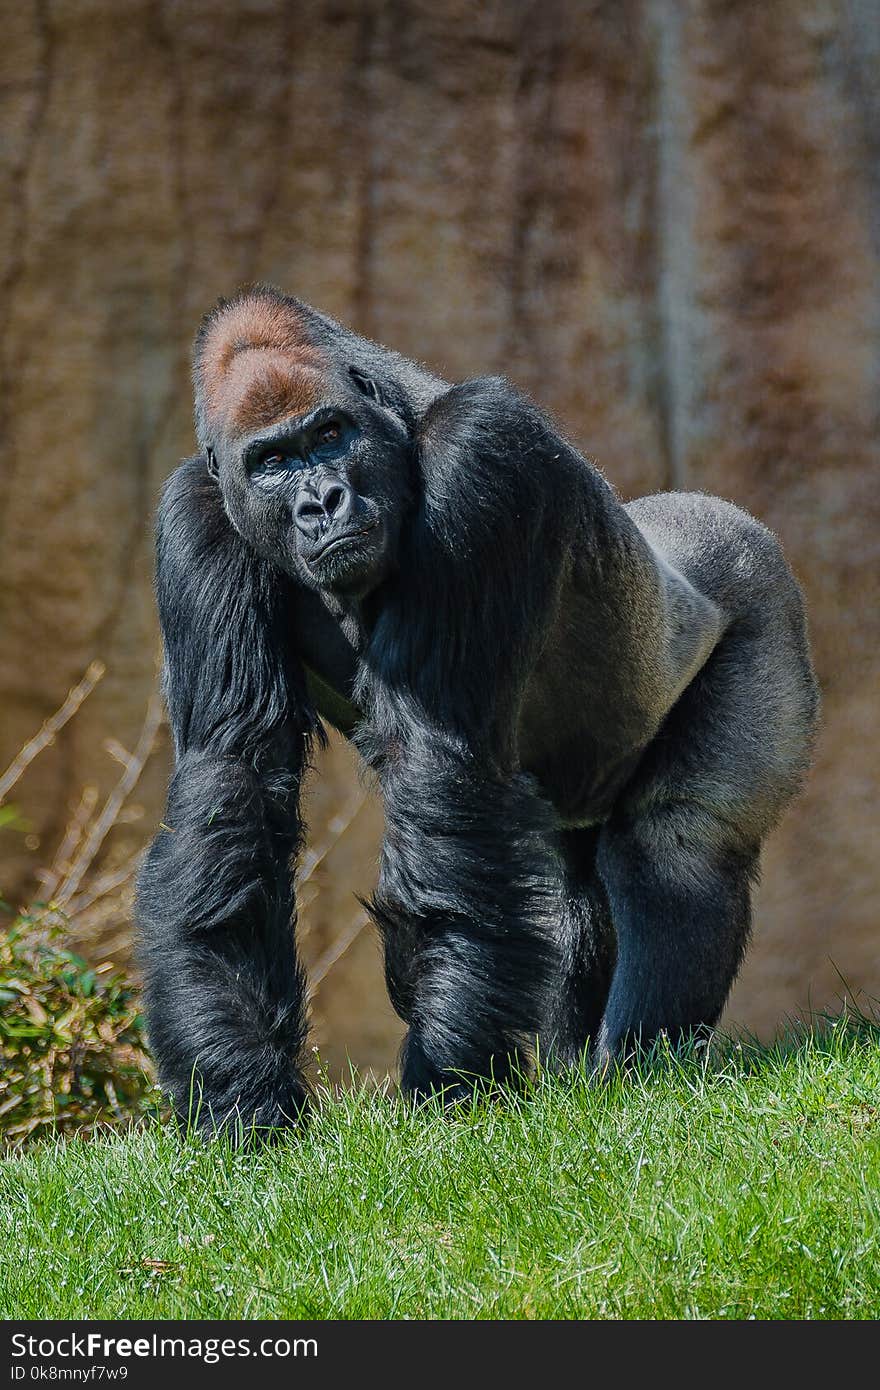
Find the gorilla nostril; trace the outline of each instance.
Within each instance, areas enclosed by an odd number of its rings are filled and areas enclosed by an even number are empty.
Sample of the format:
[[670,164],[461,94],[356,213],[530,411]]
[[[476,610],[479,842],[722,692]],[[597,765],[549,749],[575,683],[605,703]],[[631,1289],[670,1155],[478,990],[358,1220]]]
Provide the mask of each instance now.
[[333,485],[323,494],[322,499],[323,506],[328,516],[332,517],[339,509],[344,501],[346,496],[346,490],[340,485]]
[[341,528],[347,526],[354,509],[354,495],[346,480],[335,478],[326,478],[306,487],[293,508],[293,519],[298,529],[311,540],[315,540],[326,530],[332,527]]

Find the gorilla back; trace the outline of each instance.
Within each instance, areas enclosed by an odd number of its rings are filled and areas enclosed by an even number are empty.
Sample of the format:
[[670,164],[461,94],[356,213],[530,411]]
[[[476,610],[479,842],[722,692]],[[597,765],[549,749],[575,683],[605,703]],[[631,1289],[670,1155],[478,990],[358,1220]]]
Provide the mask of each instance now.
[[805,775],[817,705],[800,592],[771,533],[732,504],[698,494],[664,494],[622,506],[599,472],[507,381],[489,376],[452,385],[279,292],[261,287],[220,303],[201,325],[193,360],[200,453],[171,474],[158,512],[157,593],[166,654],[165,686],[177,757],[166,814],[141,873],[138,896],[150,1036],[164,1083],[207,1129],[278,1129],[294,1122],[309,1100],[302,1068],[306,989],[295,946],[293,872],[300,840],[299,781],[324,719],[352,738],[377,777],[387,826],[373,913],[383,938],[389,996],[409,1028],[402,1056],[402,1088],[414,1095],[440,1090],[451,1097],[528,1069],[536,1045],[559,1066],[591,1054],[597,1065],[666,1030],[675,1040],[716,1023],[744,953],[760,845]]

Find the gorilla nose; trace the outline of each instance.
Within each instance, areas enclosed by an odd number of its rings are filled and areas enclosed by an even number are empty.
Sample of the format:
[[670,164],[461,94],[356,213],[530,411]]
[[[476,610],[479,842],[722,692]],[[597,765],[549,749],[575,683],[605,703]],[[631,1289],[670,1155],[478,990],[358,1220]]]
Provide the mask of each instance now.
[[294,509],[294,518],[297,528],[308,538],[314,540],[331,525],[335,527],[343,526],[352,514],[354,501],[353,490],[339,478],[324,480],[311,488],[308,493],[297,500]]

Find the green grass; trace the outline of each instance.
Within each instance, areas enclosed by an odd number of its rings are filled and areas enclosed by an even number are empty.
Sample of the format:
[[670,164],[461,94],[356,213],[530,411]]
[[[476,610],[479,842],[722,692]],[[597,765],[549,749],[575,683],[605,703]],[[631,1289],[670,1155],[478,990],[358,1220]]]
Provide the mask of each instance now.
[[734,1049],[723,1064],[666,1061],[602,1086],[542,1079],[524,1099],[500,1105],[482,1102],[453,1117],[361,1092],[325,1099],[304,1135],[257,1155],[178,1138],[173,1128],[152,1123],[138,1133],[38,1143],[0,1164],[0,1316],[37,1318],[453,1318],[876,1318],[880,1313],[880,1041],[876,1027],[855,1020],[773,1050]]

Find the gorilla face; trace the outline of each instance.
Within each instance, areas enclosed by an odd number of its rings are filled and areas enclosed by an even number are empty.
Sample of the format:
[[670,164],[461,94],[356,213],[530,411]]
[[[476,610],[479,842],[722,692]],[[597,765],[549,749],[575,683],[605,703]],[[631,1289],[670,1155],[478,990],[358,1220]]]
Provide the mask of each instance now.
[[377,587],[394,565],[403,518],[411,503],[412,449],[407,430],[397,415],[383,405],[377,386],[359,373],[333,373],[316,404],[221,445],[214,453],[214,470],[222,488],[227,513],[240,534],[257,552],[311,588],[360,599]]
[[205,319],[197,336],[193,361],[197,432],[211,472],[221,487],[226,513],[239,534],[259,554],[309,588],[351,598],[361,598],[378,586],[395,564],[402,521],[412,502],[413,446],[396,383],[389,377],[381,387],[343,352],[319,315],[300,303],[264,286],[219,303]]

